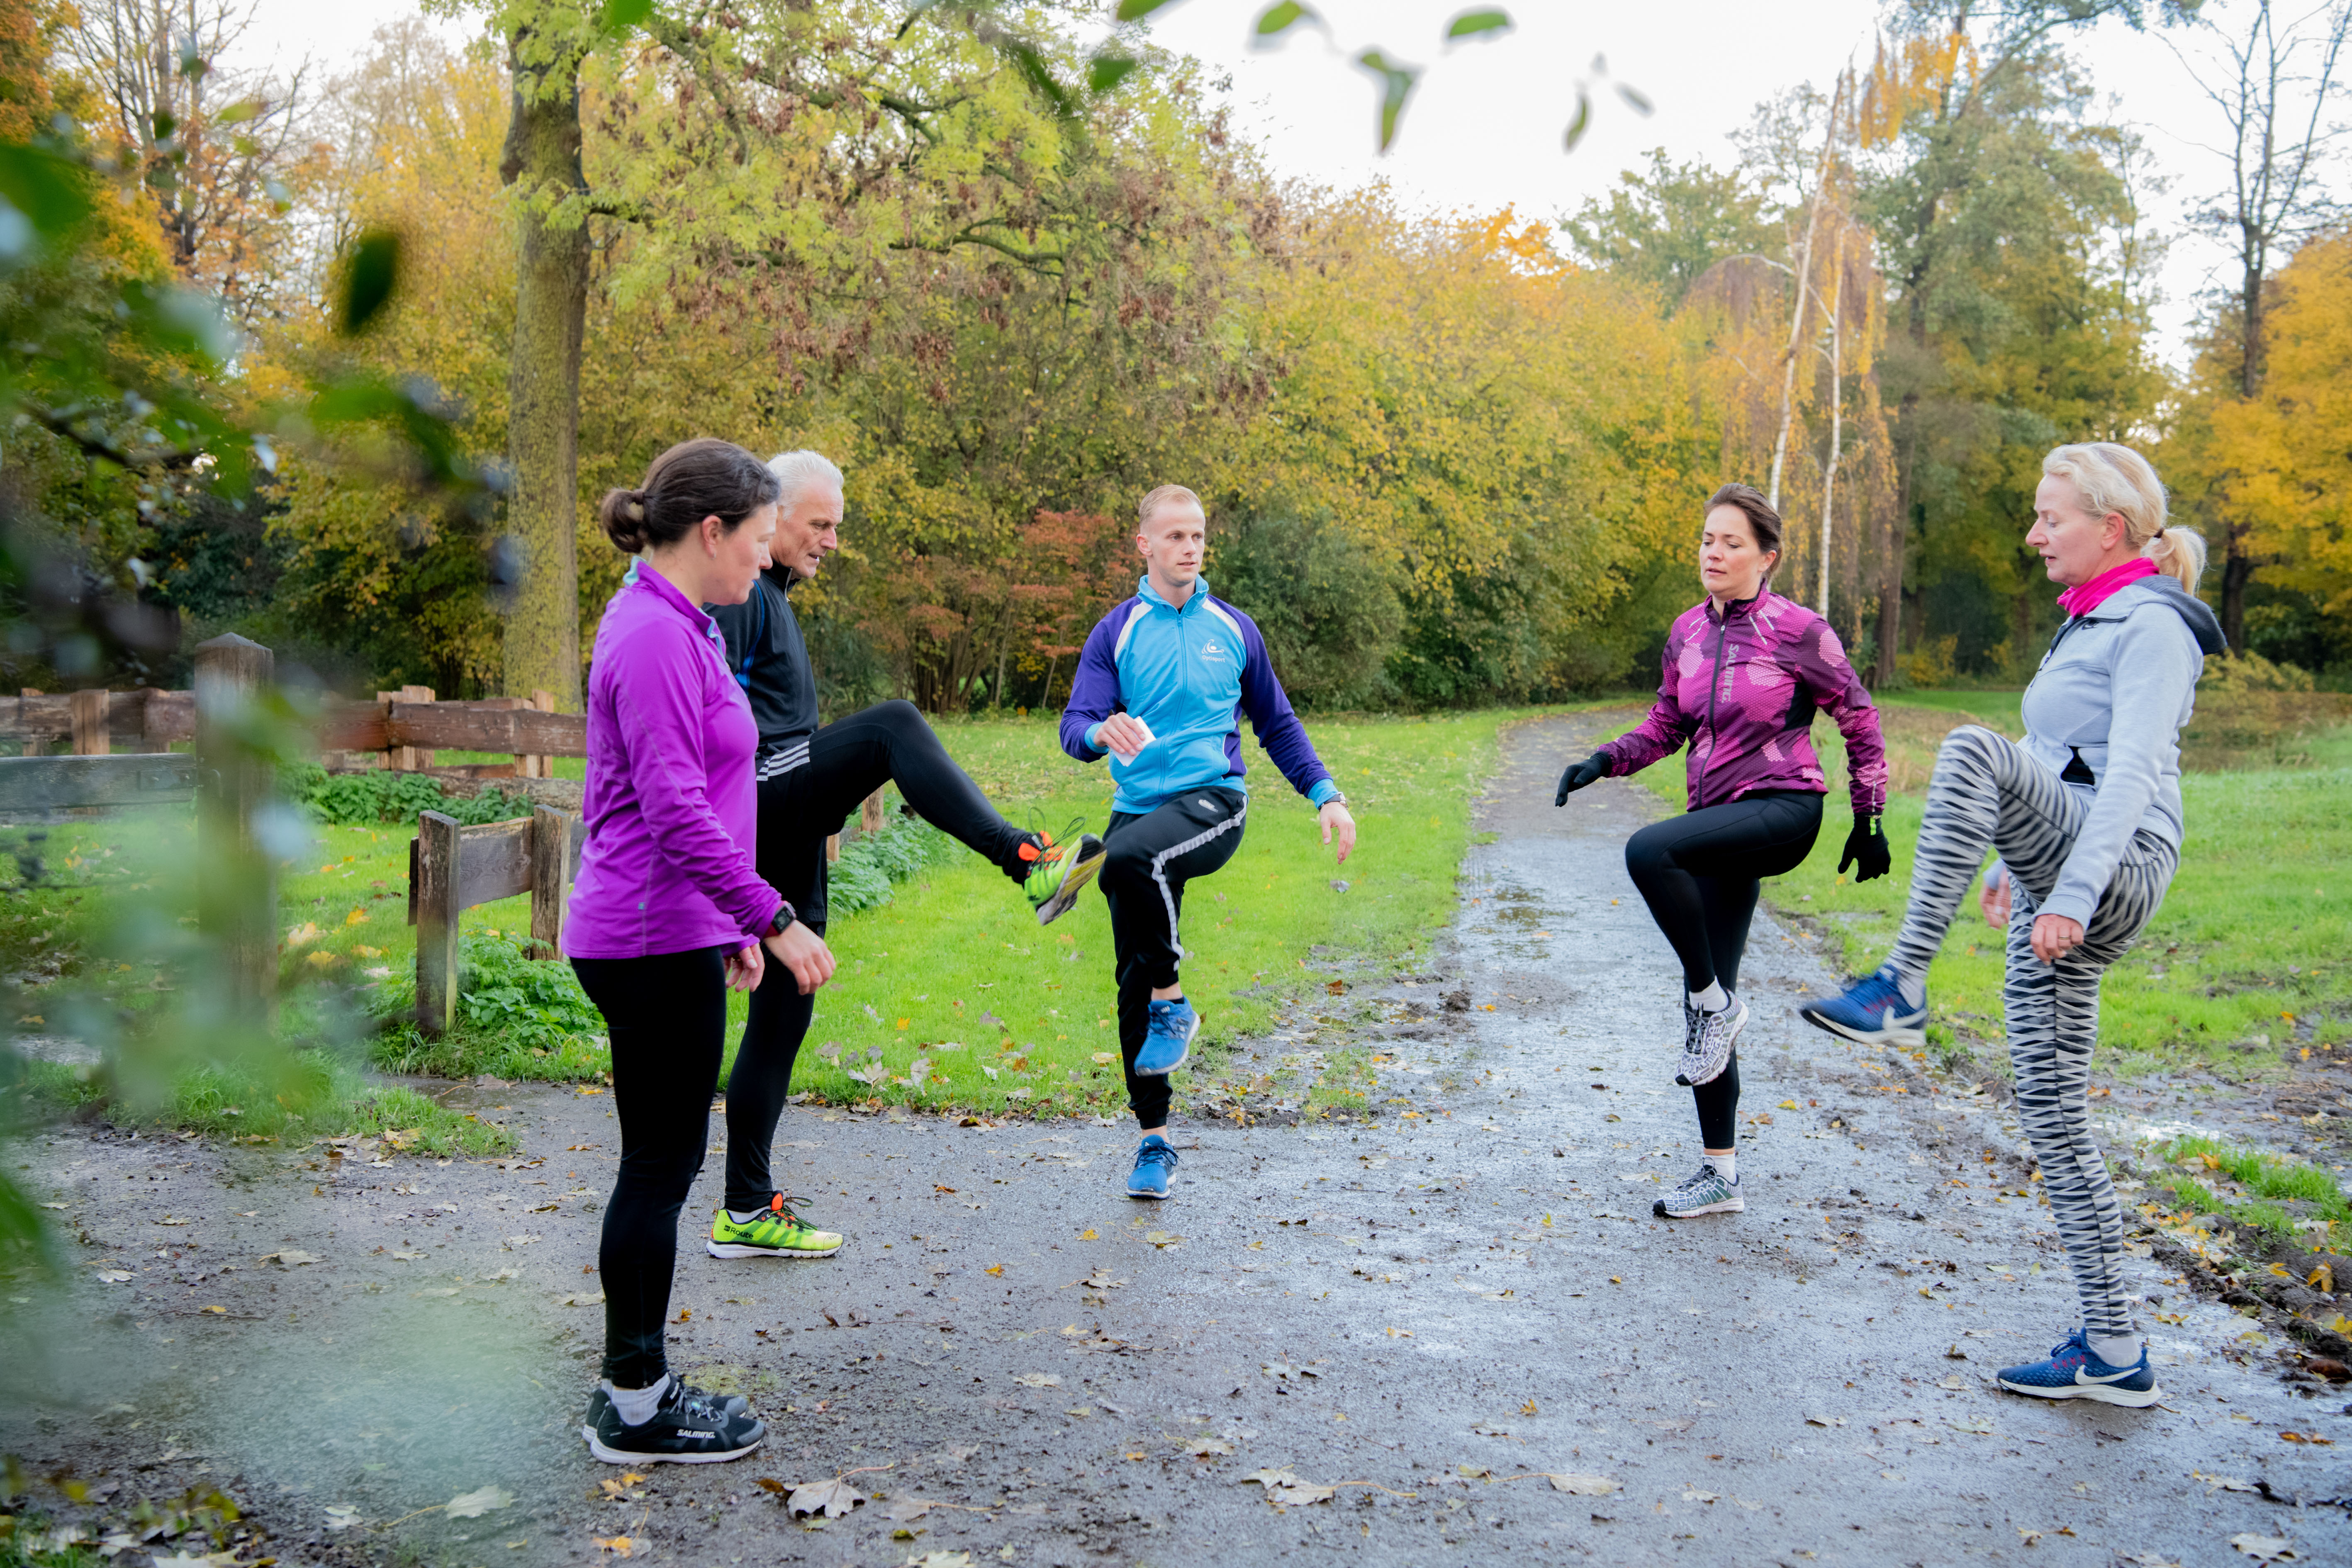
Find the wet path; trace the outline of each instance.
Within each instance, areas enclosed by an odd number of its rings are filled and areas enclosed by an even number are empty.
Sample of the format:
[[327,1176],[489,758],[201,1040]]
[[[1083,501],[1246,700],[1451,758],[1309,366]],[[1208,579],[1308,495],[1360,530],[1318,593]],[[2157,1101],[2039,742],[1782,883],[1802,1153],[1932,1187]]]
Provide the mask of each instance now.
[[[2352,1555],[2342,1512],[2291,1510],[2192,1477],[2265,1478],[2285,1492],[2342,1491],[2340,1450],[2281,1441],[2284,1430],[2352,1441],[2352,1421],[2276,1384],[2229,1310],[2178,1298],[2151,1261],[2138,1284],[2170,1397],[2154,1411],[2032,1405],[1990,1389],[1991,1369],[2046,1351],[2071,1311],[2063,1258],[1998,1104],[1942,1091],[1907,1060],[1847,1049],[1794,1019],[1804,988],[1829,983],[1804,942],[1759,915],[1751,942],[1741,1137],[1748,1212],[1670,1226],[1649,1207],[1696,1159],[1689,1094],[1673,1087],[1676,971],[1622,869],[1625,834],[1661,813],[1654,796],[1612,780],[1553,810],[1552,779],[1593,737],[1593,720],[1566,718],[1514,731],[1463,877],[1463,919],[1427,974],[1373,976],[1257,1046],[1254,1066],[1274,1080],[1358,1050],[1379,1076],[1373,1124],[1183,1122],[1175,1198],[1148,1208],[1118,1196],[1132,1131],[1080,1122],[971,1128],[793,1110],[778,1151],[817,1216],[854,1234],[837,1260],[790,1266],[681,1254],[676,1362],[752,1394],[776,1432],[761,1457],[608,1489],[574,1435],[599,1327],[588,1275],[614,1125],[602,1098],[504,1089],[534,1165],[289,1168],[284,1155],[235,1176],[218,1157],[61,1133],[43,1152],[100,1268],[159,1251],[158,1207],[204,1233],[163,1278],[78,1285],[68,1307],[19,1306],[5,1349],[15,1368],[28,1331],[50,1334],[50,1382],[9,1381],[0,1435],[33,1472],[69,1461],[134,1493],[239,1477],[283,1562],[388,1560],[402,1539],[433,1563],[588,1561],[625,1534],[635,1563],[892,1564],[940,1552],[1024,1564],[1252,1563],[1344,1552],[1362,1561],[1906,1562],[2241,1563],[2231,1535],[2284,1536],[2305,1562]],[[795,1485],[846,1472],[880,1498],[817,1528],[793,1522],[758,1478]],[[489,1484],[517,1498],[485,1518],[380,1523]],[[1335,1492],[1266,1490],[1264,1470]],[[239,1266],[185,1283],[195,1258]],[[255,1263],[289,1246],[320,1261]],[[688,1213],[712,1201],[714,1158]]]

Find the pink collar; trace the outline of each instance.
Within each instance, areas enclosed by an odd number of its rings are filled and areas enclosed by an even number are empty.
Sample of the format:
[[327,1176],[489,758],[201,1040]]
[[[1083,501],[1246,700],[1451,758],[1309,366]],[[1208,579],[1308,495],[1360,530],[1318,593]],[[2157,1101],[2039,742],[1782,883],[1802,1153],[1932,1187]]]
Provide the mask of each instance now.
[[2087,582],[2067,590],[2059,596],[2058,604],[2070,616],[2081,616],[2088,613],[2123,587],[2157,573],[2156,563],[2142,555],[2112,569]]

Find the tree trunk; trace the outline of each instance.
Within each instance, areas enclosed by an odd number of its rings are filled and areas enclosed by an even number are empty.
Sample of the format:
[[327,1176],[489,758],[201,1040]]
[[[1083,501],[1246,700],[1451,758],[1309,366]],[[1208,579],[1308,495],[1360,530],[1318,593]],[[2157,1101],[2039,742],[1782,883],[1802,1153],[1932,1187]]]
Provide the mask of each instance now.
[[1916,459],[1917,395],[1905,395],[1899,426],[1906,443],[1906,456],[1899,469],[1897,506],[1890,521],[1882,561],[1879,627],[1874,689],[1893,690],[1899,679],[1898,650],[1902,618],[1902,589]]
[[2224,639],[2232,657],[2245,651],[2244,636],[2245,594],[2257,564],[2246,547],[2247,524],[2234,521],[2224,522],[2225,556],[2221,576],[2220,616]]
[[1830,355],[1832,373],[1832,425],[1828,455],[1824,474],[1822,506],[1819,547],[1817,612],[1826,620],[1829,616],[1834,493],[1842,454],[1843,378],[1842,304],[1845,236],[1842,227],[1837,239],[1831,281],[1832,294],[1829,303]]
[[577,444],[580,374],[589,265],[589,239],[576,197],[584,190],[576,49],[559,48],[542,64],[526,64],[541,54],[526,29],[509,37],[514,85],[511,119],[500,174],[514,190],[519,228],[518,292],[509,364],[509,447],[513,488],[509,499],[509,528],[522,548],[521,577],[504,633],[503,687],[509,696],[550,689],[566,712],[582,710],[576,544],[578,511]]

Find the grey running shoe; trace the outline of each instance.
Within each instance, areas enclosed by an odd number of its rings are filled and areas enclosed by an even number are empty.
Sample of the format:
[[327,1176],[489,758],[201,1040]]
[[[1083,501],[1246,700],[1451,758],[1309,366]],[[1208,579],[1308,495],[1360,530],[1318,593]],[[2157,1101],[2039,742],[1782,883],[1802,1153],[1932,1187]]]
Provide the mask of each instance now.
[[1749,1017],[1743,1000],[1734,994],[1726,1009],[1698,1014],[1696,1025],[1687,1033],[1676,1084],[1695,1088],[1711,1081],[1724,1073],[1738,1036]]
[[1738,1184],[1723,1178],[1711,1163],[1703,1163],[1696,1172],[1665,1196],[1654,1202],[1654,1215],[1660,1217],[1685,1218],[1717,1213],[1735,1213],[1744,1211],[1744,1199]]

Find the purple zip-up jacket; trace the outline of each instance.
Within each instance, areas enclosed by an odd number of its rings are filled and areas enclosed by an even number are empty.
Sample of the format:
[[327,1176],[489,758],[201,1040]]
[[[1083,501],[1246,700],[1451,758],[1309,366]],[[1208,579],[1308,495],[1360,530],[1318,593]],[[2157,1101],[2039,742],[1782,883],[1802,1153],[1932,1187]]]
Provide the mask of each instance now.
[[649,565],[640,560],[606,606],[595,637],[588,699],[584,847],[562,937],[566,954],[585,959],[631,958],[754,942],[784,902],[755,872],[757,726],[743,692],[727,669],[721,638],[714,621]]
[[1639,726],[1601,748],[1613,777],[1637,773],[1688,743],[1687,801],[1694,811],[1769,791],[1827,792],[1825,775],[1809,741],[1815,710],[1828,712],[1844,738],[1848,755],[1851,802],[1856,813],[1883,811],[1888,774],[1876,710],[1830,625],[1819,616],[1785,597],[1767,592],[1719,614],[1711,596],[1676,618],[1665,642],[1658,700]]

